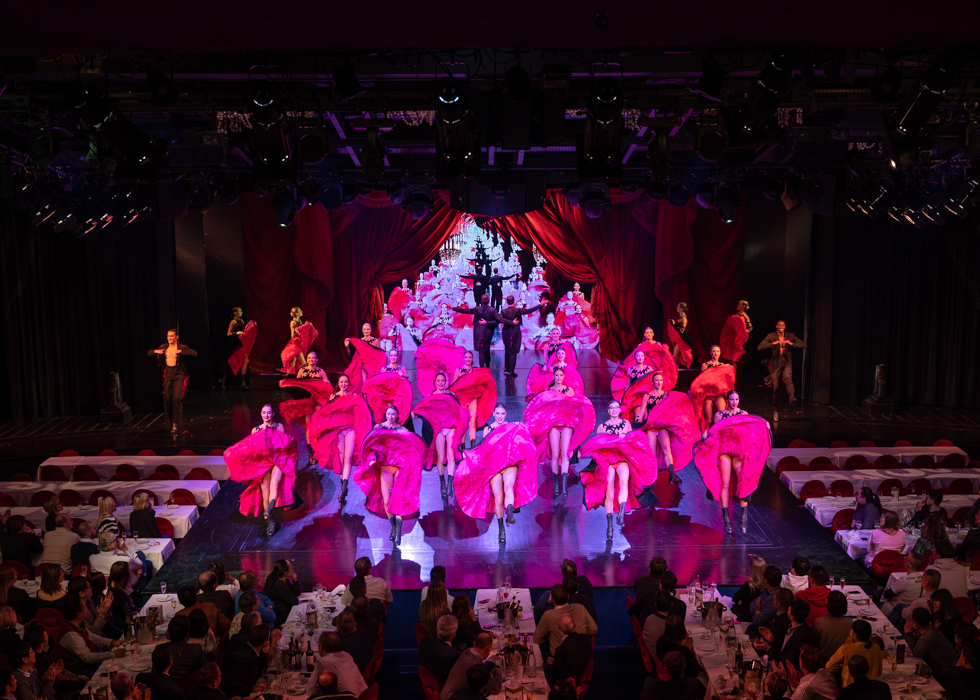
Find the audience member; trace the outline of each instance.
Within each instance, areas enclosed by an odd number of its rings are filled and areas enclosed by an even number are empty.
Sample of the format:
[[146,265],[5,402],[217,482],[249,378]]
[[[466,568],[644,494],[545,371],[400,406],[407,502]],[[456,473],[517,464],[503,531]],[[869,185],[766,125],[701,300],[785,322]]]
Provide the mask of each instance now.
[[752,618],[752,613],[749,606],[765,589],[764,576],[767,566],[765,560],[760,557],[753,557],[750,563],[750,577],[732,596],[732,612],[740,622],[749,622]]
[[202,648],[197,644],[192,644],[187,641],[190,631],[190,622],[187,616],[175,616],[168,625],[167,634],[169,641],[158,646],[158,648],[165,648],[170,654],[172,662],[169,672],[170,677],[178,684],[182,685],[190,675],[205,665],[206,661]]
[[953,597],[965,597],[969,595],[968,585],[969,567],[961,565],[954,560],[955,548],[946,540],[941,540],[936,544],[935,551],[937,557],[925,571],[938,571],[941,576],[941,582],[940,589],[949,591]]
[[315,680],[315,687],[314,691],[310,696],[310,700],[330,700],[335,699],[340,700],[346,698],[356,698],[354,694],[347,691],[339,691],[339,680],[337,674],[329,670],[325,670],[312,678]]
[[300,586],[298,576],[294,571],[290,562],[285,559],[280,559],[275,563],[272,571],[268,576],[264,585],[263,592],[272,603],[276,614],[275,627],[280,628],[287,618],[290,611],[299,602]]
[[115,657],[120,658],[126,654],[125,649],[117,648],[122,642],[109,639],[90,632],[85,628],[85,604],[76,596],[71,596],[62,611],[66,622],[54,632],[52,643],[60,645],[59,654],[64,662],[65,668],[75,674],[91,677],[103,660]]
[[793,691],[792,700],[837,700],[839,692],[838,685],[832,674],[825,668],[826,659],[816,646],[804,645],[800,650],[797,667],[802,677],[797,680],[797,674],[792,672],[785,664],[774,664],[775,669],[784,675]]
[[[662,575],[660,582],[661,590],[666,590],[672,595],[672,601],[670,614],[686,618],[686,604],[675,595],[677,583],[677,576],[669,570]],[[637,617],[643,626],[648,616],[656,613],[656,601],[654,596],[647,595],[643,599],[636,602],[629,610],[629,614]]]
[[766,567],[763,576],[763,589],[751,605],[751,622],[758,627],[766,625],[776,616],[774,601],[775,591],[779,589],[782,578],[782,574],[777,567],[771,565]]
[[906,534],[901,529],[901,523],[898,514],[892,511],[885,511],[880,519],[880,528],[871,531],[868,542],[868,552],[864,559],[865,567],[871,567],[875,557],[881,552],[887,550],[901,553],[906,548]]
[[34,647],[29,642],[25,641],[18,644],[15,651],[7,654],[8,661],[13,669],[16,680],[15,696],[17,700],[52,700],[55,695],[54,680],[63,669],[63,663],[59,661],[50,665],[43,674],[36,668],[36,659]]
[[380,627],[377,618],[377,614],[371,607],[371,603],[376,601],[369,601],[364,595],[359,595],[354,598],[351,604],[345,611],[349,611],[353,614],[358,627],[366,631],[371,639],[372,643],[376,642],[380,635]]
[[10,606],[24,621],[33,617],[33,603],[28,593],[24,590],[15,586],[16,578],[16,572],[10,567],[0,568],[0,605]]
[[536,626],[533,636],[533,643],[541,645],[542,657],[549,658],[562,640],[564,635],[559,629],[558,624],[562,613],[569,613],[575,624],[574,631],[588,635],[595,635],[598,630],[595,622],[582,604],[568,603],[568,593],[564,586],[556,583],[551,592],[551,599],[554,607],[543,614],[540,623]]
[[90,566],[90,557],[99,552],[98,541],[94,526],[90,522],[82,521],[75,524],[75,530],[79,537],[79,541],[71,547],[70,555],[73,567],[81,565]]
[[236,604],[236,608],[238,611],[232,619],[228,635],[233,636],[241,632],[242,621],[245,615],[253,612],[257,612],[258,602],[258,597],[254,591],[249,591],[237,599]]
[[951,700],[976,700],[980,695],[980,645],[974,644],[965,645],[959,654],[955,666],[946,675],[943,683],[947,696]]
[[955,555],[958,560],[969,563],[975,553],[980,553],[980,510],[977,510],[970,521],[970,527],[963,542],[958,545],[955,550]]
[[451,696],[450,700],[485,700],[487,693],[487,687],[491,679],[491,671],[485,664],[474,664],[467,669],[466,676],[466,685],[459,689]]
[[806,601],[809,605],[809,615],[806,622],[809,626],[818,618],[828,614],[826,603],[830,590],[827,585],[829,578],[826,570],[823,566],[817,565],[811,568],[809,575],[809,587],[795,594],[795,599]]
[[200,669],[196,678],[196,682],[192,685],[187,694],[186,700],[226,700],[227,695],[220,689],[221,681],[221,671],[217,663],[209,663]]
[[143,570],[140,560],[131,556],[124,541],[112,532],[107,531],[99,535],[99,552],[90,557],[89,562],[92,570],[100,572],[108,577],[114,564],[121,561],[126,563],[129,570],[128,587],[131,590],[136,587]]
[[215,590],[228,592],[234,600],[240,590],[240,584],[237,578],[228,573],[225,568],[224,564],[219,561],[215,561],[208,565],[208,570],[215,574],[218,582]]
[[575,683],[566,680],[561,681],[557,681],[551,688],[548,695],[548,700],[578,700],[578,695]]
[[[85,627],[91,632],[101,634],[109,618],[112,604],[112,597],[111,593],[103,598],[97,606],[92,602],[93,594],[91,585],[87,577],[79,576],[72,578],[69,582],[67,588],[68,595],[75,595],[82,601],[86,609]],[[108,630],[103,636],[112,637]]]
[[193,610],[202,610],[207,618],[210,629],[219,637],[230,628],[231,621],[210,602],[201,602],[198,595],[196,586],[186,584],[179,587],[177,594],[178,600],[184,608],[177,611],[175,616],[189,616]]
[[929,609],[933,616],[933,623],[943,634],[951,644],[956,644],[956,628],[962,617],[957,607],[953,596],[949,590],[939,589],[930,595]]
[[156,519],[155,510],[145,491],[134,495],[132,499],[132,510],[130,517],[129,526],[130,530],[142,537],[147,538],[158,538],[162,536],[156,523]]
[[451,614],[447,599],[445,585],[440,581],[433,581],[428,588],[426,597],[421,601],[419,609],[419,620],[430,636],[435,636],[437,622],[442,616]]
[[349,654],[362,674],[366,669],[371,660],[373,653],[371,639],[365,630],[359,629],[352,613],[348,612],[343,612],[334,620],[340,640],[341,650]]
[[685,663],[684,677],[693,678],[703,677],[706,681],[705,673],[693,651],[693,640],[687,631],[683,618],[672,614],[667,620],[663,634],[657,642],[656,649],[658,659],[665,659],[670,652],[677,652],[683,656]]
[[854,682],[849,670],[849,660],[855,656],[862,656],[866,658],[869,670],[867,677],[874,680],[881,676],[883,651],[879,646],[871,641],[872,631],[871,624],[864,620],[854,620],[852,627],[852,633],[848,641],[841,646],[828,661],[826,667],[832,674],[842,673],[842,686],[846,687]]
[[933,489],[928,492],[927,496],[916,504],[916,511],[912,518],[906,524],[920,528],[927,520],[930,515],[939,513],[943,495],[942,491],[938,489]]
[[652,658],[657,659],[656,646],[657,642],[663,634],[673,600],[673,596],[667,591],[657,590],[655,600],[656,610],[654,614],[650,615],[643,624],[643,639]]
[[809,587],[809,573],[811,568],[811,564],[807,558],[802,556],[794,559],[789,573],[783,576],[781,587],[789,589],[794,595],[800,591],[804,590]]
[[8,606],[0,606],[0,653],[8,657],[14,653],[21,640],[17,632],[17,621],[13,609]]
[[71,548],[80,541],[79,535],[72,531],[73,523],[71,516],[64,514],[60,514],[55,519],[55,527],[45,535],[42,561],[59,564],[66,575],[70,575],[73,568],[71,556]]
[[319,637],[318,650],[318,656],[313,673],[307,685],[307,692],[312,694],[316,689],[317,677],[324,671],[329,671],[335,674],[337,678],[337,687],[340,692],[349,692],[358,697],[368,688],[362,675],[350,655],[342,650],[339,635],[335,632],[325,632]]
[[[811,627],[806,623],[810,609],[809,604],[802,600],[796,599],[789,605],[788,614],[790,625],[784,636],[781,644],[775,644],[775,637],[771,631],[766,628],[760,628],[761,637],[770,645],[764,650],[772,661],[792,661],[798,657],[802,646],[817,646],[817,638]],[[759,646],[755,646],[758,651]]]
[[590,596],[587,596],[579,592],[579,583],[577,578],[573,576],[566,576],[563,583],[569,596],[569,603],[577,603],[582,605],[593,619],[596,620],[597,616],[593,600]]
[[[485,633],[478,636],[474,643],[474,646],[461,653],[451,670],[446,682],[443,686],[440,695],[440,700],[450,700],[456,692],[467,685],[467,673],[471,666],[486,664],[492,648],[492,638],[489,634]],[[489,694],[496,694],[500,692],[502,687],[502,671],[491,664],[491,671],[486,690]]]
[[453,597],[448,591],[448,586],[446,578],[446,570],[444,566],[440,565],[435,565],[430,570],[430,584],[423,587],[421,593],[421,599],[424,600],[427,596],[428,588],[431,583],[437,581],[441,582],[447,589],[447,606],[452,607]]
[[260,692],[267,689],[266,685],[259,680],[263,666],[262,659],[267,658],[271,645],[271,633],[265,625],[259,624],[249,629],[249,640],[246,646],[224,656],[221,678],[221,689],[226,695],[246,697],[255,691]]
[[110,688],[112,695],[115,700],[150,700],[152,694],[144,684],[134,684],[133,680],[127,673],[121,672],[117,672],[110,682]]
[[[765,627],[772,635],[771,645],[777,648],[781,648],[786,634],[790,627],[791,623],[788,612],[790,606],[794,601],[793,595],[787,588],[780,588],[775,591],[773,599],[774,603],[775,616]],[[759,655],[764,654],[770,643],[761,638],[760,627],[751,624],[747,630],[747,634],[753,640],[753,644]]]
[[882,514],[882,509],[880,499],[870,487],[864,486],[859,489],[855,495],[856,505],[851,525],[852,529],[872,530],[880,521]]
[[367,600],[367,609],[374,620],[379,624],[386,620],[386,604],[383,600],[368,598],[366,583],[363,576],[356,576],[349,581],[348,592],[352,595],[352,600],[347,609],[352,609],[356,598],[363,597]]
[[921,593],[923,573],[923,562],[921,556],[910,552],[905,558],[906,576],[896,580],[893,588],[887,588],[883,593],[882,597],[885,602],[881,605],[881,610],[894,625],[899,626],[904,608],[913,602]]
[[763,700],[782,700],[785,696],[789,689],[789,685],[784,674],[776,672],[772,672],[766,676]]
[[956,625],[954,636],[954,647],[958,656],[965,647],[973,645],[977,640],[980,632],[974,624],[969,622],[962,621]]
[[818,641],[817,647],[829,659],[851,635],[852,622],[847,616],[847,598],[841,591],[832,591],[827,598],[827,605],[828,615],[816,619],[812,626]]
[[180,685],[170,677],[169,672],[173,662],[170,652],[163,644],[153,650],[151,657],[152,664],[151,671],[140,673],[136,678],[137,684],[142,684],[150,690],[152,700],[184,700],[184,696]]
[[478,635],[484,632],[472,607],[471,602],[467,595],[463,594],[455,596],[452,605],[452,614],[458,621],[458,625],[455,638],[453,640],[453,646],[461,651],[472,646],[473,642]]
[[[592,585],[586,575],[579,576],[577,572],[577,565],[573,560],[565,558],[562,562],[560,568],[562,580],[569,577],[573,577],[578,581],[579,587],[578,593],[586,596],[591,599],[594,598]],[[534,605],[534,614],[535,624],[539,623],[544,612],[553,609],[554,605],[550,597],[550,591],[545,591]]]
[[660,580],[663,575],[668,569],[668,564],[664,558],[659,556],[652,558],[649,564],[649,575],[641,578],[635,582],[633,587],[635,600],[640,601],[645,595],[654,594],[660,590]]
[[545,667],[545,674],[550,682],[561,679],[571,678],[577,682],[581,679],[586,667],[592,659],[592,637],[575,631],[576,624],[570,613],[566,612],[560,615],[558,629],[565,636],[557,648],[553,650],[552,657],[547,660]]
[[458,619],[452,615],[445,615],[439,618],[437,625],[437,632],[436,636],[428,635],[422,639],[419,645],[419,659],[420,665],[429,671],[436,678],[440,687],[444,686],[454,665],[463,652],[452,645],[458,628]]
[[198,584],[200,588],[197,597],[199,603],[204,604],[210,603],[230,622],[235,613],[235,606],[234,597],[226,590],[217,590],[219,579],[215,573],[211,571],[200,573],[198,580]]
[[[360,557],[355,562],[354,567],[356,575],[364,578],[366,589],[366,596],[370,599],[376,599],[388,603],[393,602],[393,596],[387,584],[384,579],[372,575],[372,565],[370,559],[366,557]],[[341,597],[341,602],[345,605],[349,605],[353,597],[348,589]]]
[[911,618],[905,622],[905,634],[912,654],[928,664],[940,683],[955,665],[957,661],[954,648],[938,628],[933,626],[932,614],[926,608],[916,608],[912,611]]
[[58,516],[64,511],[64,506],[57,495],[52,495],[45,500],[42,506],[42,510],[46,513],[44,532],[50,532],[57,528],[56,520]]
[[656,674],[650,676],[646,679],[641,696],[641,700],[688,700],[702,697],[704,693],[704,686],[698,678],[686,676],[686,661],[684,656],[677,652],[668,652],[663,661],[670,679],[666,681],[660,680]]
[[40,588],[36,594],[35,605],[37,609],[50,608],[63,611],[67,596],[66,590],[62,586],[65,576],[64,571],[59,564],[55,563],[43,564],[40,580]]
[[16,561],[24,565],[29,571],[33,571],[32,559],[43,553],[44,547],[41,541],[29,526],[24,516],[20,515],[11,515],[6,519],[5,532],[0,535],[0,553],[4,562]]
[[114,515],[117,505],[115,498],[111,496],[103,496],[99,498],[99,514],[97,524],[97,532],[100,538],[103,534],[108,532],[118,538],[121,534],[122,530],[119,521]]
[[186,641],[192,644],[199,644],[206,655],[214,652],[217,646],[217,639],[210,627],[206,614],[200,609],[194,609],[188,616],[190,624],[190,631]]
[[276,615],[273,603],[270,599],[256,588],[257,584],[257,578],[254,572],[250,570],[242,571],[239,577],[239,589],[235,596],[235,610],[236,614],[240,611],[239,602],[242,596],[249,593],[253,593],[257,599],[257,607],[255,608],[259,613],[263,623],[267,624],[271,630],[275,625]]
[[892,696],[891,691],[887,683],[869,678],[870,669],[867,658],[862,655],[854,655],[847,662],[847,675],[852,679],[848,685],[845,681],[845,686],[841,692],[840,700],[891,700]]
[[930,570],[923,572],[920,583],[919,592],[919,596],[901,610],[901,620],[910,620],[915,609],[924,609],[929,611],[929,601],[933,593],[939,590],[942,581],[940,572],[936,570]]

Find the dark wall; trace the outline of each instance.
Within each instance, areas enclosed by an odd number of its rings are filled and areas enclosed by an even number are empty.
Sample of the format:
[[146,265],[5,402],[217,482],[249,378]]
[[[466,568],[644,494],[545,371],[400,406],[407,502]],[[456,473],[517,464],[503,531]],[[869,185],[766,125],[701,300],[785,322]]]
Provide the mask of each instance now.
[[176,327],[179,331],[181,343],[189,346],[198,352],[197,357],[189,359],[186,364],[189,374],[188,391],[209,391],[211,386],[211,352],[207,286],[207,271],[205,255],[205,239],[203,215],[195,211],[190,211],[175,220],[175,273]]
[[226,362],[229,348],[238,346],[230,343],[226,334],[232,307],[241,306],[246,321],[250,319],[246,302],[244,261],[240,209],[237,205],[226,205],[218,201],[203,216],[204,247],[210,342],[212,350],[212,371],[214,376],[220,376],[227,368]]

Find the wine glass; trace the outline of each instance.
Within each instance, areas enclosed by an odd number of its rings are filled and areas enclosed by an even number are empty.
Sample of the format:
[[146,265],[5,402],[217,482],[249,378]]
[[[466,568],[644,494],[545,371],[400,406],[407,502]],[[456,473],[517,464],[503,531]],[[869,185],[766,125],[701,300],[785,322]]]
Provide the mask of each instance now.
[[165,595],[166,594],[167,586],[167,582],[165,581],[161,581],[160,586],[160,588],[161,594]]

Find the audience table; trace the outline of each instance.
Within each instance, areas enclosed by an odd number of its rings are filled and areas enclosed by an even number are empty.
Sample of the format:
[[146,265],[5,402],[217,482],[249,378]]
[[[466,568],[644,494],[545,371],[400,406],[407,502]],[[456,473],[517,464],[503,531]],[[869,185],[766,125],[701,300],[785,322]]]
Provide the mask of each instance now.
[[163,614],[164,622],[162,626],[158,627],[157,634],[164,634],[166,625],[176,614],[180,610],[184,607],[177,599],[176,590],[163,594],[157,594],[151,595],[140,611],[141,616],[147,615],[150,607],[159,606]]
[[305,629],[307,612],[312,602],[317,612],[317,625],[312,631],[312,637],[307,632],[307,639],[312,641],[315,650],[320,635],[324,632],[337,631],[333,620],[344,611],[345,607],[340,601],[340,593],[328,592],[320,596],[312,592],[304,592],[299,595],[299,603],[292,607],[282,627],[283,635],[282,645],[287,644],[290,636],[303,637]]
[[119,465],[126,464],[133,466],[139,474],[140,479],[147,479],[160,465],[170,465],[176,468],[181,478],[196,467],[202,467],[208,470],[214,479],[223,481],[229,478],[228,469],[223,457],[202,455],[148,456],[125,455],[121,456],[87,456],[53,457],[42,462],[37,471],[36,479],[40,481],[41,467],[48,465],[60,466],[69,480],[73,469],[77,465],[90,465],[105,483],[115,473]]
[[[488,609],[496,604],[497,589],[477,589],[473,605],[481,627],[496,634],[491,651],[491,659],[504,669],[505,679],[501,693],[488,695],[489,700],[505,700],[507,689],[515,690],[519,684],[523,687],[525,695],[529,698],[533,695],[540,696],[542,700],[547,696],[549,689],[544,673],[544,667],[539,645],[531,643],[531,650],[534,655],[536,668],[534,677],[524,677],[522,668],[521,678],[510,678],[502,659],[499,655],[501,641],[505,641],[501,624],[495,611]],[[511,588],[508,595],[509,600],[516,599],[522,609],[517,634],[533,635],[535,628],[533,606],[529,588]]]
[[[839,530],[835,535],[835,540],[847,553],[850,558],[855,559],[863,558],[867,553],[868,543],[872,530],[858,529],[856,530]],[[907,554],[915,544],[918,539],[918,535],[911,533],[906,533],[906,543],[901,553]],[[950,531],[951,535],[955,531]]]
[[965,478],[970,481],[974,492],[980,489],[980,469],[953,469],[949,470],[927,469],[929,470],[908,468],[866,469],[844,471],[838,470],[784,471],[779,478],[795,496],[799,497],[803,486],[811,480],[821,481],[828,490],[833,481],[843,480],[851,483],[855,491],[864,486],[870,487],[876,492],[880,484],[887,479],[898,479],[905,487],[915,479],[926,478],[935,488],[946,488],[957,478]]
[[[856,505],[855,499],[851,497],[841,497],[828,496],[808,499],[805,505],[806,509],[811,512],[820,524],[825,527],[830,527],[835,514],[842,509],[854,509]],[[915,495],[901,496],[897,502],[891,497],[881,498],[882,508],[886,511],[891,510],[898,514],[903,523],[910,519],[915,511],[915,505],[922,499]],[[943,498],[942,505],[950,518],[959,508],[972,506],[979,496],[975,495],[948,495]]]
[[[154,508],[156,517],[169,521],[174,526],[174,539],[181,539],[186,536],[191,527],[198,518],[199,512],[197,506],[165,506],[161,505]],[[77,526],[77,522],[86,521],[97,526],[98,512],[98,506],[74,506],[65,508],[64,512],[71,516]],[[12,515],[22,515],[36,527],[42,526],[47,514],[42,507],[17,507],[9,509]],[[133,511],[132,506],[119,506],[114,513],[123,529],[129,530],[130,517]]]
[[198,506],[206,507],[217,494],[219,487],[218,480],[152,480],[146,481],[92,482],[3,482],[2,490],[13,497],[22,506],[29,506],[33,495],[42,491],[48,491],[58,494],[61,490],[70,489],[76,491],[87,501],[90,495],[98,490],[106,490],[111,492],[119,503],[129,503],[134,492],[141,489],[149,490],[156,495],[159,503],[168,500],[172,491],[179,488],[186,489],[194,495]]
[[832,463],[842,468],[848,457],[855,455],[864,455],[871,463],[878,457],[884,455],[891,455],[904,464],[911,464],[914,458],[921,455],[926,455],[937,461],[941,460],[947,455],[956,453],[962,454],[969,463],[969,455],[963,450],[957,447],[912,446],[895,448],[890,447],[811,448],[773,448],[766,462],[769,468],[775,470],[780,459],[787,456],[796,456],[801,464],[809,464],[815,457],[828,457]]

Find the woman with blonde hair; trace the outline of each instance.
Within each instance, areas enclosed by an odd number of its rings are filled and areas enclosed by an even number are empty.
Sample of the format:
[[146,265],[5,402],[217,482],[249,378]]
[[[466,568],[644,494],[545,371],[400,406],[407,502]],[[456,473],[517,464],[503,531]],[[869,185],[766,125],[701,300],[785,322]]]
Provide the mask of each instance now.
[[45,532],[53,531],[56,527],[55,521],[57,517],[65,508],[57,495],[51,495],[44,503],[42,507],[47,514],[45,520]]
[[130,524],[129,529],[134,533],[134,537],[138,536],[147,537],[161,537],[161,534],[157,526],[156,521],[155,510],[146,493],[143,492],[135,494],[132,501],[133,511],[130,517]]
[[61,584],[64,579],[64,573],[60,564],[50,563],[44,566],[41,574],[40,589],[37,594],[36,603],[36,608],[51,608],[63,611],[66,601],[67,593]]
[[447,591],[444,583],[440,581],[431,581],[425,599],[421,600],[419,611],[420,622],[432,637],[437,637],[437,622],[441,616],[452,614],[447,604]]
[[97,531],[100,536],[107,531],[119,537],[122,529],[118,520],[114,514],[117,506],[115,498],[111,496],[104,496],[99,498],[99,513]]
[[739,621],[752,621],[751,604],[764,590],[764,576],[767,565],[766,561],[760,557],[753,557],[750,563],[750,573],[749,580],[738,589],[733,596],[732,612],[736,615]]

